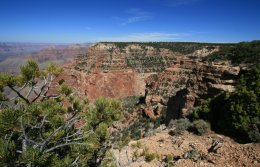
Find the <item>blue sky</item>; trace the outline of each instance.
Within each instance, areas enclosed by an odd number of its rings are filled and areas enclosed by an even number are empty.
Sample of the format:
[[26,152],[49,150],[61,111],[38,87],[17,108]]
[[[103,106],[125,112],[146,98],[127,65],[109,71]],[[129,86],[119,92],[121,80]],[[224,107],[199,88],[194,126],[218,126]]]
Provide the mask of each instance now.
[[0,41],[5,42],[29,42],[78,43],[104,41],[188,41],[211,42],[229,42],[248,41],[260,39],[260,0],[0,0]]

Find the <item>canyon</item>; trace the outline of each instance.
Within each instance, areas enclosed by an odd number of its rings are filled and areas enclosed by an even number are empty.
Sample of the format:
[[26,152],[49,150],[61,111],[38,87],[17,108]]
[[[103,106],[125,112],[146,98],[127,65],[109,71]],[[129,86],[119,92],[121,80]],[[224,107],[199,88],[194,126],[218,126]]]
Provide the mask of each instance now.
[[[101,42],[90,46],[72,45],[64,48],[48,47],[33,54],[32,58],[36,58],[42,67],[49,61],[55,60],[57,65],[63,67],[63,71],[54,80],[50,86],[50,94],[56,94],[58,90],[56,86],[66,84],[73,89],[74,101],[72,108],[69,107],[70,100],[60,103],[64,108],[68,107],[68,111],[77,106],[76,102],[78,98],[91,107],[95,106],[99,99],[101,109],[105,103],[105,98],[100,100],[101,96],[119,100],[121,118],[106,128],[107,142],[102,143],[107,148],[104,162],[109,159],[118,166],[178,166],[258,166],[260,162],[260,143],[239,143],[237,139],[215,131],[206,120],[192,120],[192,115],[210,99],[224,92],[237,92],[240,76],[250,67],[246,65],[235,65],[229,60],[224,59],[212,61],[206,59],[218,52],[224,44],[190,43],[125,43]],[[83,128],[88,122],[82,118],[73,125],[77,129]],[[102,116],[106,110],[90,110],[87,106],[86,113],[98,111],[98,116]],[[197,132],[199,128],[204,131],[202,135]],[[107,101],[107,106],[114,105]],[[22,93],[29,92],[25,88]],[[71,116],[67,112],[64,117]],[[196,122],[201,124],[196,128]]]
[[174,110],[169,114],[169,119],[181,117],[185,117],[193,107],[199,106],[202,102],[208,98],[213,97],[222,91],[226,91],[231,92],[235,90],[235,84],[241,68],[237,66],[233,66],[228,62],[217,62],[211,63],[202,61],[202,58],[214,52],[218,51],[219,47],[217,44],[209,46],[205,45],[187,54],[180,53],[180,52],[165,48],[156,48],[152,46],[136,43],[129,44],[121,47],[114,43],[97,43],[90,47],[86,55],[82,55],[77,57],[75,62],[65,67],[65,72],[57,79],[64,79],[81,97],[86,96],[88,99],[93,100],[101,96],[112,98],[124,98],[132,96],[143,97],[146,105],[144,112],[154,120],[163,107],[167,107],[167,110]]
[[[206,135],[198,136],[190,132],[186,132],[179,136],[170,136],[171,128],[166,127],[174,120],[188,117],[193,111],[207,100],[214,97],[222,92],[234,92],[241,72],[247,68],[244,66],[235,66],[229,61],[222,60],[213,62],[204,60],[204,58],[213,53],[219,51],[220,45],[216,44],[203,44],[184,51],[179,49],[159,46],[147,43],[99,43],[91,45],[86,54],[78,56],[74,62],[64,67],[64,71],[58,78],[58,80],[62,79],[73,88],[79,97],[87,97],[91,102],[101,96],[109,98],[126,99],[130,97],[137,99],[131,107],[134,112],[124,111],[124,120],[114,124],[110,129],[110,133],[117,132],[122,136],[123,130],[133,127],[134,131],[140,128],[140,140],[133,140],[122,148],[112,148],[110,151],[117,166],[169,166],[165,161],[166,157],[170,155],[175,155],[174,165],[178,166],[255,166],[259,165],[260,149],[259,144],[252,143],[245,145],[238,143],[231,138],[212,131]],[[147,126],[155,126],[155,123],[147,123],[140,121],[141,114],[155,121],[163,117],[165,125],[161,124],[157,129],[145,131]],[[145,150],[157,155],[157,160],[147,163],[146,156],[135,157],[137,153],[144,154]],[[194,151],[195,158],[186,158],[190,151]],[[141,143],[141,148],[136,148],[137,143]],[[211,153],[211,148],[216,148],[217,151]],[[188,44],[184,44],[188,48],[192,48]]]
[[0,72],[11,73],[18,73],[19,71],[19,67],[25,64],[28,59],[33,59],[39,63],[40,67],[40,68],[44,68],[47,64],[52,62],[53,63],[59,65],[64,65],[64,64],[72,62],[78,55],[85,54],[90,44],[61,44],[49,43],[51,44],[45,43],[0,43]]

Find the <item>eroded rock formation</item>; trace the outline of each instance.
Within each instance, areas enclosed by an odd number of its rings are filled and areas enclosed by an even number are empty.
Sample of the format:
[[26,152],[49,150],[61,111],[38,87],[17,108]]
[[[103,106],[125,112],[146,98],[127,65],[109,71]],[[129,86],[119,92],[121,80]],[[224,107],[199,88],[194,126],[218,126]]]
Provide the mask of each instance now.
[[104,96],[114,98],[119,98],[133,96],[141,96],[145,97],[145,102],[146,106],[143,110],[149,117],[156,119],[166,105],[167,107],[167,114],[169,119],[176,117],[185,117],[191,108],[202,103],[202,101],[217,94],[222,91],[234,91],[236,80],[240,71],[239,67],[233,67],[225,62],[221,64],[205,64],[201,59],[209,54],[218,50],[218,46],[205,47],[194,52],[186,55],[163,48],[155,48],[151,46],[139,44],[128,44],[122,47],[112,43],[99,43],[92,46],[88,51],[87,55],[78,57],[73,67],[68,68],[61,77],[65,78],[81,95],[86,96],[90,99],[95,99],[100,96]]

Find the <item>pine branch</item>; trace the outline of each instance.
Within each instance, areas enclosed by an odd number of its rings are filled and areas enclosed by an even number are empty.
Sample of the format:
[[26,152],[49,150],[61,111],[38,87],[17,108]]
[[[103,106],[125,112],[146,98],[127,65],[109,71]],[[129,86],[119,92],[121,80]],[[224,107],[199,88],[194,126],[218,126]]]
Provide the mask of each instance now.
[[18,91],[10,85],[7,86],[13,91],[22,99],[29,105],[30,103],[30,101],[25,97],[21,94],[20,93],[19,91]]
[[70,143],[66,143],[58,145],[55,146],[51,148],[44,151],[44,153],[47,153],[52,151],[58,148],[59,148],[71,145],[82,145],[86,146],[87,145],[91,145],[87,143],[76,142],[72,142]]

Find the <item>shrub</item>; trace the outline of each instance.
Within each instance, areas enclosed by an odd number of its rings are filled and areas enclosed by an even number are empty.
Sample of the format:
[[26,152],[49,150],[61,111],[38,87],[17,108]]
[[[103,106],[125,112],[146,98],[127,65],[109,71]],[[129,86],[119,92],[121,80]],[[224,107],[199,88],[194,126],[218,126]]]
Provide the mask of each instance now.
[[260,143],[260,132],[254,129],[252,131],[251,129],[248,133],[248,135],[251,141]]
[[141,148],[141,146],[142,146],[140,141],[136,141],[138,142],[136,144],[137,148]]
[[122,99],[122,101],[121,99],[124,110],[128,111],[129,112],[133,112],[136,107],[137,104],[139,103],[140,97],[136,96],[130,96],[132,97],[127,97]]
[[117,167],[117,165],[113,156],[113,155],[114,154],[109,151],[107,151],[105,155],[105,157],[100,166],[101,167]]
[[214,52],[208,56],[203,59],[207,61],[224,60],[231,60],[232,63],[237,65],[241,63],[259,63],[260,47],[260,41],[253,41],[251,42],[243,42],[236,44],[231,45],[227,45],[220,47],[220,50],[216,52]]
[[129,143],[131,139],[128,131],[126,131],[128,130],[124,131],[121,133],[118,134],[121,135],[117,140],[117,144],[120,150]]
[[196,120],[201,119],[209,120],[210,118],[210,114],[209,114],[211,110],[210,107],[210,103],[211,99],[209,99],[204,102],[198,107],[193,109],[193,112],[191,114],[191,119],[192,121]]
[[142,154],[144,154],[142,149],[136,149],[134,152],[134,158],[137,159],[142,156],[144,155]]
[[190,159],[195,160],[195,161],[199,159],[200,155],[197,149],[194,148],[186,152],[183,156],[184,159]]
[[230,93],[223,93],[219,95],[207,102],[199,109],[195,110],[195,114],[193,114],[193,119],[205,119],[209,121],[213,129],[219,132],[227,134],[234,137],[238,139],[242,142],[247,142],[251,141],[255,142],[259,142],[260,119],[260,65],[258,65],[251,69],[252,70],[247,71],[241,76],[237,86],[238,89],[234,92]]
[[169,155],[166,155],[165,160],[166,163],[169,163],[173,161],[173,156],[171,154],[167,154]]
[[192,126],[194,131],[195,131],[196,134],[201,135],[208,133],[210,130],[210,124],[203,120],[197,120],[193,122],[193,126]]
[[189,120],[187,119],[181,119],[174,121],[171,123],[170,123],[172,127],[175,127],[175,129],[170,131],[169,134],[172,135],[180,135],[184,133],[184,131],[185,131],[191,127],[191,124]]
[[145,160],[146,162],[150,162],[156,158],[156,154],[154,153],[146,153],[145,156]]
[[155,153],[151,153],[147,147],[146,146],[143,150],[143,154],[145,158],[145,159],[146,162],[150,162],[155,159],[160,157],[159,156],[159,155]]

